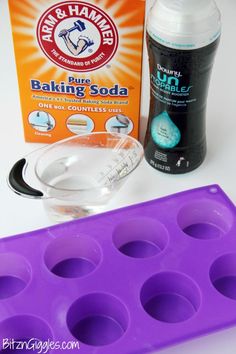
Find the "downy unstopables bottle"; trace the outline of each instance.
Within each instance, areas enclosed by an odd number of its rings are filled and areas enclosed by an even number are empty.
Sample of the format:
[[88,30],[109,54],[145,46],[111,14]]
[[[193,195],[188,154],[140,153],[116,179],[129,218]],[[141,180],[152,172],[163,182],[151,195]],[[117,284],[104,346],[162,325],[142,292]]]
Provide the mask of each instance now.
[[206,154],[206,134],[205,123],[207,98],[211,72],[221,32],[221,24],[220,13],[214,0],[157,0],[149,13],[147,25],[147,41],[150,69],[151,94],[149,118],[145,141],[145,156],[148,163],[158,170],[168,173],[177,174],[192,171],[202,163]]

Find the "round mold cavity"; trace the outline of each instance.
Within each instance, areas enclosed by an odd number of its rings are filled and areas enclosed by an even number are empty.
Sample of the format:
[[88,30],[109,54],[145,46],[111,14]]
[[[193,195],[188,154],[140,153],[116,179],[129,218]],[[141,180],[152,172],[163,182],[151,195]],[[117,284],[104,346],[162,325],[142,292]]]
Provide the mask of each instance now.
[[57,276],[64,278],[77,278],[85,276],[94,271],[100,262],[101,258],[101,251],[99,246],[96,241],[88,236],[84,235],[78,235],[80,236],[64,237],[64,236],[56,239],[51,242],[46,250],[45,255],[45,263],[50,272]]
[[117,249],[122,253],[127,256],[135,258],[147,258],[155,256],[164,250],[168,242],[168,233],[165,227],[161,223],[154,219],[150,218],[137,218],[135,219],[127,220],[119,224],[115,229],[113,233],[113,241]]
[[228,254],[222,256],[215,261],[211,267],[210,272],[210,278],[213,285],[217,291],[226,297],[233,300],[236,300],[236,254]]
[[171,273],[165,272],[155,275],[146,281],[141,290],[141,302],[145,310],[150,316],[159,321],[169,323],[177,323],[185,321],[193,317],[197,312],[200,306],[201,300],[201,296],[199,288],[192,279],[181,273]]
[[17,254],[11,253],[0,254],[0,300],[9,298],[16,295],[24,290],[24,289],[30,281],[31,277],[31,268],[25,258]]
[[0,330],[1,338],[11,339],[17,342],[21,342],[22,349],[20,350],[13,346],[11,347],[4,346],[4,342],[0,343],[0,353],[8,354],[9,353],[19,353],[23,354],[32,353],[37,353],[37,350],[32,347],[35,343],[36,346],[38,342],[45,342],[53,338],[51,330],[47,324],[40,318],[28,315],[20,315],[9,318],[5,320],[0,323]]
[[73,336],[79,341],[85,344],[96,347],[108,345],[114,343],[122,337],[128,328],[129,318],[127,310],[121,301],[112,295],[100,293],[92,293],[94,294],[89,294],[77,300],[70,308],[67,317],[67,321],[68,327]]
[[203,240],[209,240],[218,238],[223,236],[229,231],[231,227],[233,222],[233,218],[231,213],[229,209],[223,205],[217,202],[210,200],[201,200],[187,203],[180,211],[177,218],[179,226],[183,231],[187,235],[196,239]]

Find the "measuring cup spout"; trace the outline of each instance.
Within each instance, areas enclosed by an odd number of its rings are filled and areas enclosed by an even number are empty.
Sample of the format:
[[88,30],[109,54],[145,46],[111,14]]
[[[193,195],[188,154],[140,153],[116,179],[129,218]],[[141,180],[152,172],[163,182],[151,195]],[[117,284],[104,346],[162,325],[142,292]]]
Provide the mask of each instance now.
[[24,170],[27,166],[27,162],[25,158],[23,158],[15,163],[10,172],[8,178],[8,182],[9,186],[15,193],[20,195],[24,197],[38,199],[42,199],[44,195],[41,191],[38,190],[33,188],[25,182],[24,177]]

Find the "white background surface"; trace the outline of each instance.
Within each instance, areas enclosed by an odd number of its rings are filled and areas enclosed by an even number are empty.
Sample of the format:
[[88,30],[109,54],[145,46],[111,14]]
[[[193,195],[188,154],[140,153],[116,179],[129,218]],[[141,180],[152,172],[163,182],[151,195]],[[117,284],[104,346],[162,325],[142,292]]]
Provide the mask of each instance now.
[[[208,137],[208,155],[203,165],[195,171],[186,175],[174,176],[163,174],[154,170],[144,161],[134,174],[130,178],[108,208],[114,208],[149,200],[187,189],[215,183],[220,184],[227,194],[236,202],[236,171],[235,162],[236,130],[236,68],[235,64],[236,52],[235,45],[236,23],[235,19],[236,13],[236,0],[218,0],[218,5],[222,13],[223,31],[221,43],[217,55],[212,77],[208,103],[207,125]],[[17,234],[53,224],[45,214],[41,202],[19,197],[10,191],[6,183],[6,176],[13,163],[40,145],[34,144],[25,144],[23,134],[17,80],[8,10],[6,0],[0,0],[0,105],[1,109],[0,118],[0,159],[1,163],[0,174],[0,237]],[[236,354],[236,328],[211,336],[209,336],[162,352],[167,354]],[[142,109],[141,136],[144,137],[148,107],[148,72],[147,59],[145,50],[144,67],[144,92]]]

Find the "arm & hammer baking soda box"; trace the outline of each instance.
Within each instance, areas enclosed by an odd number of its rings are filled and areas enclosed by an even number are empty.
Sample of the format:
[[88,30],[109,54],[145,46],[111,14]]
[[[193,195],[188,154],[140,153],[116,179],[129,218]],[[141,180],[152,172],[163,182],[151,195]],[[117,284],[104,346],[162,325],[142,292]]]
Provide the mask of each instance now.
[[143,39],[145,8],[145,0],[89,0],[81,1],[29,0],[9,0],[9,4],[21,101],[25,138],[27,142],[49,143],[78,134],[99,131],[120,132],[138,138],[140,109],[141,79]]

